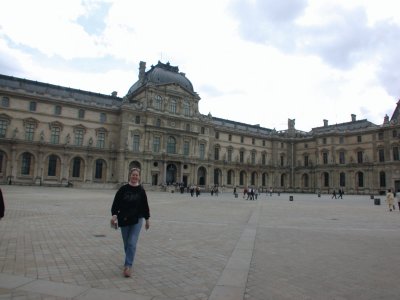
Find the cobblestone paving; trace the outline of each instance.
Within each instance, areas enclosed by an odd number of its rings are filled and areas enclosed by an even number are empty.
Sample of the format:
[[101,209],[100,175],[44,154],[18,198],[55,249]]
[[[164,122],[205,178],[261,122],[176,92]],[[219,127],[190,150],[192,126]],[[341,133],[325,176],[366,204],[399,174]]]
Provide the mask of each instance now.
[[[204,194],[197,198],[187,194],[148,192],[151,211],[151,229],[141,232],[132,279],[122,277],[123,250],[120,232],[109,228],[110,207],[116,190],[95,190],[68,188],[1,186],[6,200],[6,217],[0,221],[0,299],[22,300],[27,299],[100,299],[207,300],[219,282],[229,282],[229,261],[231,266],[240,265],[242,259],[237,255],[243,252],[237,246],[246,229],[256,230],[254,245],[248,248],[252,250],[251,262],[243,283],[245,287],[243,293],[228,292],[223,300],[243,299],[272,300],[297,299],[400,299],[400,286],[398,282],[400,271],[400,211],[388,212],[385,205],[375,206],[368,196],[347,196],[343,199],[332,199],[326,195],[294,195],[294,201],[288,201],[289,195],[260,196],[257,201],[245,201],[242,197],[234,198],[230,192],[217,197]],[[13,287],[13,277],[22,283]]]

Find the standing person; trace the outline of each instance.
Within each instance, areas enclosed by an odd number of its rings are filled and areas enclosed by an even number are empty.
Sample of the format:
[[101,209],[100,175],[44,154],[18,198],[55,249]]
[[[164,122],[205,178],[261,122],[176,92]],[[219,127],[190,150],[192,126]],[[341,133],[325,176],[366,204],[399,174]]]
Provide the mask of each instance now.
[[4,216],[5,208],[4,200],[1,188],[0,189],[0,218],[1,220]]
[[389,211],[392,211],[392,207],[393,209],[395,208],[394,203],[394,195],[391,191],[391,189],[388,189],[388,191],[386,195],[386,201],[389,207]]
[[126,277],[130,277],[136,250],[136,246],[144,218],[145,220],[145,229],[148,230],[150,226],[149,217],[150,219],[150,212],[148,204],[147,195],[140,182],[140,169],[136,168],[131,168],[129,178],[129,183],[124,185],[117,191],[111,209],[112,218],[111,220],[112,224],[117,224],[121,229],[121,233],[123,241],[125,254],[125,258],[123,274]]

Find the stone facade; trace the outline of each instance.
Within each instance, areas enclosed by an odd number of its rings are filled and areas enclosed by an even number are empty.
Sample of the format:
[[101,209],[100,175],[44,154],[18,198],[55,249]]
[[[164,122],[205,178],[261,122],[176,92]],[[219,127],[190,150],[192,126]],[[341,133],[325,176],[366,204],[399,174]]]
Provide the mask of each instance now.
[[400,100],[394,110],[392,117],[385,116],[382,124],[377,125],[365,120],[357,120],[354,114],[347,123],[331,125],[325,119],[323,126],[314,128],[309,132],[295,130],[295,120],[288,118],[288,129],[280,131],[200,114],[198,109],[200,98],[187,77],[176,67],[158,62],[146,72],[146,63],[140,62],[138,79],[122,99],[114,91],[110,96],[13,77],[0,75],[0,184],[13,184],[100,187],[114,188],[127,181],[129,168],[136,165],[142,169],[142,181],[147,187],[156,189],[171,184],[199,185],[206,188],[216,185],[229,189],[253,186],[261,190],[300,192],[328,192],[342,188],[345,193],[374,194],[383,192],[389,188],[400,189],[400,131],[399,118]]

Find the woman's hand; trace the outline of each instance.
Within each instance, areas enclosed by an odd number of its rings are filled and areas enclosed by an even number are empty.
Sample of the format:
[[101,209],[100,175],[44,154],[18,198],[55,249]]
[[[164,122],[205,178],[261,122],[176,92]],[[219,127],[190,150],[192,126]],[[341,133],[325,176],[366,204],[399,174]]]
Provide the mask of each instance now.
[[148,230],[150,226],[150,223],[148,218],[146,221],[145,219],[145,229]]

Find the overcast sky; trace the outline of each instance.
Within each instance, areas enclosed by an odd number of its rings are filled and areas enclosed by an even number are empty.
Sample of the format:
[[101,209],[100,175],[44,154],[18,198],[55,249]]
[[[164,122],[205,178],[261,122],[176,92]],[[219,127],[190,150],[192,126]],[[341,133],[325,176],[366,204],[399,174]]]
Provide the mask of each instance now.
[[324,118],[331,124],[350,122],[352,113],[357,115],[357,120],[366,119],[376,124],[382,124],[385,114],[391,116],[400,97],[400,20],[398,0],[167,0],[86,1],[82,0],[2,0],[0,12],[0,73],[7,75],[105,94],[117,91],[122,98],[138,78],[139,61],[146,61],[148,69],[159,61],[176,66],[186,75],[201,98],[199,105],[200,112],[222,118],[278,130],[287,129],[288,119],[295,119],[295,129],[306,131],[323,125]]

